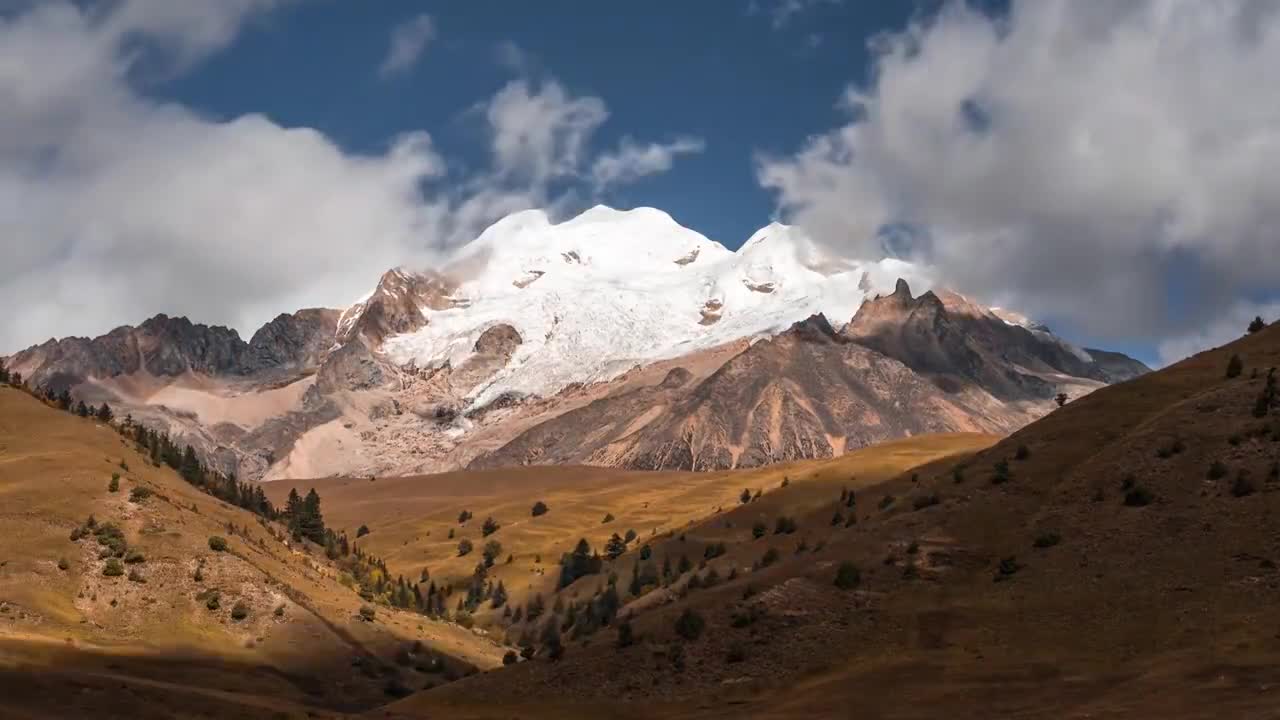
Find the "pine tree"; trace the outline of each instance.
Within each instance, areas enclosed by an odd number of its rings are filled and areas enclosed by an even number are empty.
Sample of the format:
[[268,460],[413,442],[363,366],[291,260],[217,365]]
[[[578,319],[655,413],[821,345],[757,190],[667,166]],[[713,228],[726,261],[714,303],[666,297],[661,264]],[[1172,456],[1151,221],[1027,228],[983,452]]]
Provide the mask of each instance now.
[[1266,324],[1260,316],[1256,316],[1253,321],[1249,324],[1248,329],[1249,334],[1257,333],[1265,328]]
[[97,409],[96,416],[100,422],[108,423],[112,420],[114,416],[108,404],[104,402],[101,407]]
[[302,502],[301,519],[299,526],[299,531],[302,536],[318,544],[323,544],[325,527],[320,506],[320,497],[313,487]]
[[615,560],[626,552],[627,546],[623,538],[614,532],[606,543],[605,550],[606,556],[611,560]]
[[500,580],[492,592],[491,607],[496,608],[505,606],[508,599],[508,595],[503,582]]
[[89,416],[89,411],[82,399],[76,406],[75,410],[75,414],[83,418]]
[[482,526],[482,537],[486,537],[496,532],[501,526],[490,516],[484,522]]
[[643,587],[641,583],[640,572],[640,565],[638,559],[633,566],[632,576],[630,584],[628,588],[629,594],[633,597],[639,597],[642,591]]

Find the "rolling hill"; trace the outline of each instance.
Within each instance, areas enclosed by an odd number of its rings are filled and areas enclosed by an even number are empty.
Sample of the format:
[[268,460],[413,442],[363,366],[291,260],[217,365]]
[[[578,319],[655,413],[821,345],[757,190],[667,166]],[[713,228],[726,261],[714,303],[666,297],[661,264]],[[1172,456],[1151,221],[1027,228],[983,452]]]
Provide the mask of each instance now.
[[[289,539],[282,526],[205,493],[166,467],[155,467],[111,426],[58,411],[16,389],[0,386],[0,526],[6,539],[0,566],[0,717],[277,717],[359,710],[386,702],[388,690],[414,690],[499,664],[502,648],[458,626],[384,607],[370,623],[358,613],[366,601],[339,581],[339,571],[316,549]],[[395,661],[416,647],[415,662],[431,671],[423,673]]]
[[[594,717],[937,717],[941,707],[948,717],[1273,717],[1280,656],[1280,542],[1273,528],[1280,504],[1280,421],[1273,368],[1280,366],[1280,328],[1275,326],[1136,380],[1099,390],[968,456],[943,458],[883,481],[860,486],[839,474],[791,484],[646,542],[651,558],[693,557],[692,568],[632,598],[628,592],[610,627],[579,637],[565,629],[560,659],[543,646],[531,661],[398,702],[390,717]],[[634,546],[610,565],[626,588],[639,551]],[[603,581],[593,576],[566,589],[583,603]],[[795,532],[775,534],[779,515],[795,520]],[[1242,373],[1228,377],[1233,355],[1241,360]],[[824,497],[818,505],[792,504],[792,499]],[[723,542],[723,554],[704,551]]]

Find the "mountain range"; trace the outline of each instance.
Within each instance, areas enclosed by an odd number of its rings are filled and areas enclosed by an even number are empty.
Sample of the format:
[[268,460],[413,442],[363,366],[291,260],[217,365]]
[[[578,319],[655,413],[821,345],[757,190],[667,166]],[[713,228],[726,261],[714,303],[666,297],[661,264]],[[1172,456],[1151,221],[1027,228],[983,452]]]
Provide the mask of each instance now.
[[939,286],[914,295],[910,285],[933,286],[928,271],[896,259],[860,263],[831,256],[795,227],[771,224],[733,252],[650,208],[620,211],[599,206],[558,224],[540,210],[520,212],[501,220],[430,270],[391,269],[370,293],[343,309],[306,309],[276,317],[245,341],[233,330],[163,315],[95,337],[53,339],[4,359],[34,387],[101,404],[191,443],[216,467],[249,479],[400,474],[532,464],[586,464],[635,469],[713,470],[826,457],[882,441],[925,433],[959,431],[1008,433],[1051,411],[1060,392],[1073,398],[1148,371],[1142,363],[1117,353],[1077,347],[1013,311],[989,308]]

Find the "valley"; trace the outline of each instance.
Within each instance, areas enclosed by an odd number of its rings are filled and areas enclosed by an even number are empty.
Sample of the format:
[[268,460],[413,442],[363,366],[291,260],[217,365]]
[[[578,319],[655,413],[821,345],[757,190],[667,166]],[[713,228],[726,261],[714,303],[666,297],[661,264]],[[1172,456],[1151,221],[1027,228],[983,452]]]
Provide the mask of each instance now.
[[[1280,334],[1271,326],[1227,346],[1073,401],[1011,435],[943,434],[887,442],[831,458],[724,471],[632,471],[584,466],[523,467],[398,477],[338,477],[265,485],[272,505],[284,507],[290,489],[318,494],[326,526],[427,597],[448,593],[440,608],[398,608],[394,582],[383,596],[351,583],[321,545],[289,538],[284,522],[267,522],[194,489],[102,423],[64,413],[16,390],[4,389],[0,463],[6,528],[24,550],[1,568],[4,682],[18,688],[11,708],[41,707],[35,696],[68,684],[84,690],[45,706],[55,714],[96,698],[122,708],[200,697],[205,717],[298,716],[444,717],[794,717],[843,707],[881,717],[931,717],[940,702],[956,717],[1166,714],[1193,718],[1197,707],[1241,717],[1266,717],[1280,644],[1276,563],[1280,548],[1266,520],[1276,513],[1280,438],[1272,367],[1280,364]],[[145,555],[145,584],[104,576],[96,546],[66,539],[88,514],[121,525],[130,546]],[[253,606],[245,621],[210,613],[200,598],[212,586]],[[398,662],[412,643],[458,669],[444,678]],[[253,684],[229,681],[238,665],[278,669]],[[153,489],[140,503],[106,487],[113,472],[123,487]],[[350,658],[368,653],[389,669],[366,675]],[[209,552],[212,534],[227,536],[232,553]],[[360,618],[364,606],[376,607],[373,623]]]

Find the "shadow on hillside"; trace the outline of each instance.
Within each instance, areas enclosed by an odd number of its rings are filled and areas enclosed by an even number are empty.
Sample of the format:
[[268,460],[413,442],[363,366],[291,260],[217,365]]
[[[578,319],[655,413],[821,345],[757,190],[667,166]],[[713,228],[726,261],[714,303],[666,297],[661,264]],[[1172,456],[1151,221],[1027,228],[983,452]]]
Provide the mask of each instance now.
[[285,670],[270,665],[249,663],[190,652],[149,654],[130,647],[117,650],[0,640],[0,718],[249,718],[336,717],[370,710],[411,692],[447,683],[465,672],[461,667],[399,665],[379,659],[352,655],[316,657]]

